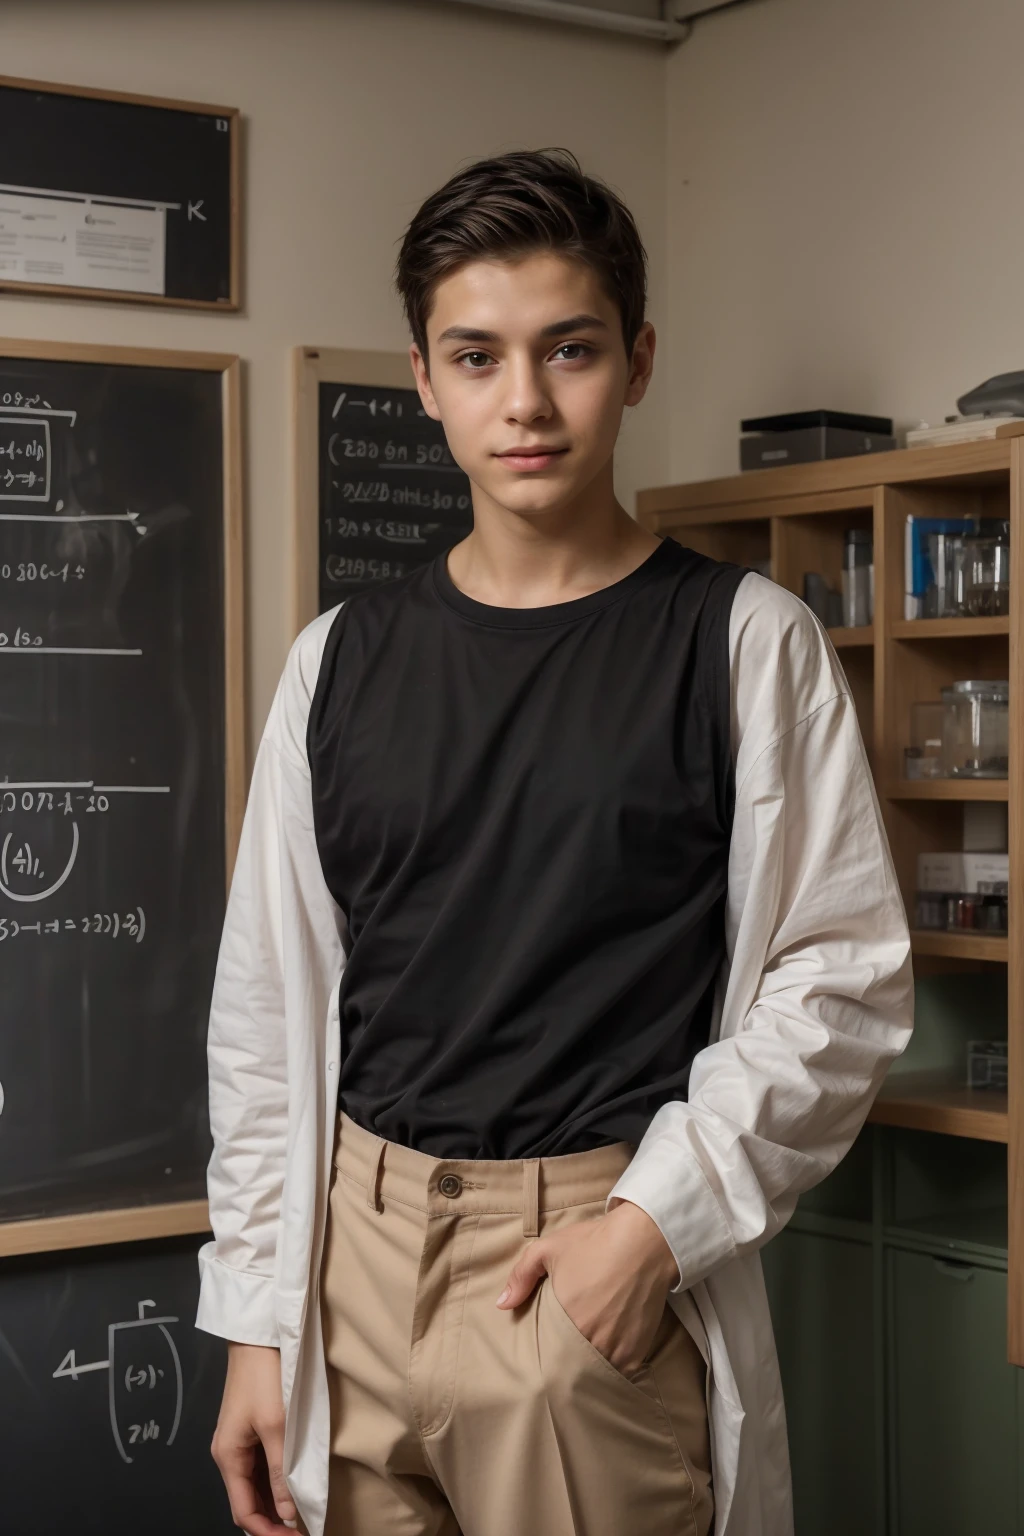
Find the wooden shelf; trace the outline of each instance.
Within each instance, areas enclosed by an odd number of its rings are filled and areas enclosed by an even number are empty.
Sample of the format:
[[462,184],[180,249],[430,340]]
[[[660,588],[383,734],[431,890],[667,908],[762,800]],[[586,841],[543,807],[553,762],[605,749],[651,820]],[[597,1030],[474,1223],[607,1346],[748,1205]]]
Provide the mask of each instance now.
[[104,1210],[0,1223],[0,1256],[7,1256],[208,1232],[210,1228],[207,1200],[189,1200],[121,1209]]
[[1007,1094],[988,1090],[972,1090],[931,1074],[903,1074],[894,1076],[884,1085],[868,1117],[873,1123],[934,1132],[999,1143],[1008,1142]]
[[911,931],[912,953],[927,956],[1008,962],[1009,957],[1009,941],[1007,936],[967,932],[954,932],[921,930]]
[[992,617],[908,620],[896,620],[889,625],[889,633],[892,638],[918,640],[996,636],[1008,636],[1010,631],[1010,616]]
[[[863,500],[852,499],[850,505],[866,504],[865,492],[880,486],[937,484],[946,486],[1008,484],[1011,461],[1011,438],[936,447],[903,450],[752,471],[715,480],[656,487],[637,492],[637,505],[640,522],[658,532],[688,519],[711,521],[719,509],[737,508],[742,504],[756,503],[761,515],[773,515],[773,502],[800,498],[808,511],[824,510],[834,493],[860,491]],[[803,508],[789,507],[790,516]]]
[[835,648],[874,646],[874,629],[872,625],[851,627],[832,627],[827,630],[828,636]]
[[902,780],[890,781],[885,788],[885,797],[891,800],[1001,801],[1007,801],[1009,797],[1009,779],[954,779]]

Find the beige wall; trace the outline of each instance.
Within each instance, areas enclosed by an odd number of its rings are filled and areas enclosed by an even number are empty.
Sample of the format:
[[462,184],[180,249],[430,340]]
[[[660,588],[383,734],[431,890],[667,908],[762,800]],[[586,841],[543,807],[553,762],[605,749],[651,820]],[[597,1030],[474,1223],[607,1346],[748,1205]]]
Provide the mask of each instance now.
[[[403,349],[408,339],[389,283],[398,239],[419,201],[464,161],[503,149],[564,143],[622,192],[637,216],[652,258],[652,316],[657,324],[664,299],[665,59],[656,45],[465,9],[396,0],[0,0],[0,70],[5,74],[178,97],[240,107],[246,118],[245,312],[239,317],[215,317],[115,304],[0,296],[0,335],[238,352],[246,362],[247,591],[250,692],[250,750],[259,735],[288,643],[285,571],[289,528],[287,369],[289,348],[300,343],[371,349]],[[657,386],[624,426],[619,459],[619,492],[630,510],[635,487],[667,477],[665,390]]]
[[1020,62],[1024,54],[1024,5],[1015,0],[765,0],[704,22],[668,59],[670,451],[674,481],[735,472],[739,418],[778,410],[826,407],[892,414],[903,427],[951,413],[958,395],[993,373],[1024,367],[1024,305],[1021,295],[1024,147],[1020,107]]

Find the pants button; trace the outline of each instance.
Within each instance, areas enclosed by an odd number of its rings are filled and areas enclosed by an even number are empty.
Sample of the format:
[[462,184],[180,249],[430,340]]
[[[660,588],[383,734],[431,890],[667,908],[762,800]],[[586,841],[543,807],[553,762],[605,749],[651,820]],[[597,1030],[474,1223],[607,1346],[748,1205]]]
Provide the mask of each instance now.
[[455,1174],[446,1174],[440,1179],[438,1187],[441,1193],[448,1198],[456,1198],[462,1191],[462,1180]]

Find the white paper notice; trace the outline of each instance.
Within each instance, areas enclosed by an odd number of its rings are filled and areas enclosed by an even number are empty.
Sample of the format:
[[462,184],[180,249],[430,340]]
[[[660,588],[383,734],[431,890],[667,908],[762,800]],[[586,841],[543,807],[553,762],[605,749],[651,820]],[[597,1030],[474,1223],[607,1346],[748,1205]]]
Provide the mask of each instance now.
[[68,199],[0,188],[0,280],[161,294],[165,293],[165,209]]

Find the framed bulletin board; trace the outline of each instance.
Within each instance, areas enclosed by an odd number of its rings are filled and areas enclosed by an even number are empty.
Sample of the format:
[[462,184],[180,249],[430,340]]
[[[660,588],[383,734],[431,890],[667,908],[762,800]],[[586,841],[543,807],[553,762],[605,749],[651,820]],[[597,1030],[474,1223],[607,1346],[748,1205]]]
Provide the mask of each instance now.
[[232,311],[240,304],[239,112],[235,109],[0,77],[0,289]]
[[0,712],[7,725],[0,748],[0,1256],[206,1229],[205,1171],[211,1147],[207,1114],[206,1032],[216,955],[244,807],[241,479],[237,359],[223,355],[0,341]]
[[356,591],[395,578],[463,538],[473,528],[470,481],[449,454],[442,427],[423,412],[407,354],[300,347],[293,354],[294,453],[293,632]]

